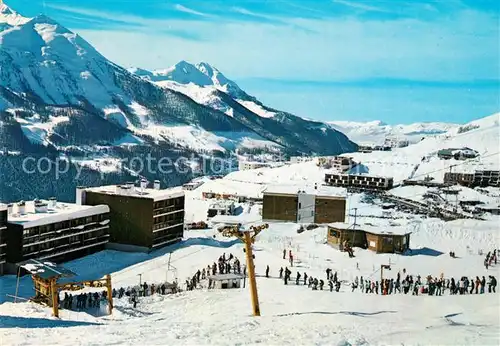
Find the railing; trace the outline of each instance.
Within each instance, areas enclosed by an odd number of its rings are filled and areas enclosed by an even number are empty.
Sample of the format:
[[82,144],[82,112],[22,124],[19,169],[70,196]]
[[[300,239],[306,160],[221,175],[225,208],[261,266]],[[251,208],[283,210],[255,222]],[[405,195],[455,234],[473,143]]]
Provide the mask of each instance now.
[[[40,257],[37,259],[45,259],[58,256],[63,255],[67,253],[73,252],[96,246],[102,245],[108,243],[108,239],[102,241],[78,247],[72,248],[66,250],[55,252],[52,253],[45,256]],[[108,236],[110,235],[105,235]]]
[[[153,228],[153,233],[156,233],[170,228],[174,228],[179,226],[183,226],[184,224],[184,222],[179,222],[181,223],[170,224],[170,223],[154,225]],[[157,227],[158,226],[160,227]]]
[[109,227],[108,225],[100,227],[94,228],[93,228],[76,233],[69,233],[58,237],[52,238],[48,238],[41,240],[32,243],[23,241],[23,247],[27,247],[36,245],[41,244],[52,241],[56,241],[62,239],[74,236],[76,236],[101,230],[106,229],[110,228]]
[[180,212],[184,212],[184,209],[177,209],[177,210],[161,212],[163,211],[161,210],[157,212],[154,212],[153,215],[155,218],[171,214],[179,213]]

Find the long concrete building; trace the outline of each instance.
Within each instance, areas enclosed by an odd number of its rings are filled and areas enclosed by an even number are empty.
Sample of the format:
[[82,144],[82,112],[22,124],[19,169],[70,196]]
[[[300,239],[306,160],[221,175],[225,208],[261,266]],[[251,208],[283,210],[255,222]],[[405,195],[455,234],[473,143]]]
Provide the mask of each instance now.
[[86,206],[58,202],[54,199],[48,200],[22,201],[8,206],[7,219],[7,230],[3,232],[6,245],[6,260],[9,272],[15,271],[15,264],[28,259],[48,260],[56,263],[70,260],[90,254],[104,249],[106,244],[109,240],[109,232],[110,222],[108,205]]
[[367,189],[378,190],[389,190],[394,186],[394,182],[392,177],[385,177],[373,176],[361,174],[357,175],[334,173],[326,173],[325,176],[325,182],[327,185],[334,186],[338,187]]
[[179,241],[183,238],[185,194],[181,186],[167,189],[160,189],[160,182],[155,180],[153,188],[147,186],[147,182],[143,180],[138,187],[132,183],[88,188],[77,188],[77,204],[88,205],[105,204],[109,206],[112,222],[110,230],[110,243],[107,247],[125,251],[147,251],[165,246]]
[[334,188],[324,186],[312,187],[283,186],[269,186],[263,193],[263,200],[262,215],[263,221],[285,221],[303,223],[319,223],[342,222],[345,220],[346,207],[346,200],[345,189]]
[[0,204],[0,275],[2,275],[4,271],[4,266],[6,262],[7,245],[6,243],[7,221],[7,205],[3,204]]
[[500,170],[477,170],[473,172],[446,172],[444,175],[444,183],[451,184],[458,184],[471,187],[479,186],[483,187],[490,186],[496,187],[500,186]]

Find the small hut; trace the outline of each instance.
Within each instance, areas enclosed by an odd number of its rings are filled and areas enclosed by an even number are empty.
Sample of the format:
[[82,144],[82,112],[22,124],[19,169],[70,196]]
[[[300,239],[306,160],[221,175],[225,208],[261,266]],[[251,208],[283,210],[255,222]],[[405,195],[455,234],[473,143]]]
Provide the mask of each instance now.
[[[208,276],[209,282],[209,288],[220,289],[226,289],[239,288],[244,287],[246,276],[239,274],[228,273],[226,274],[219,274]],[[243,285],[241,284],[243,280]]]
[[347,244],[351,247],[367,248],[378,253],[401,253],[409,249],[410,237],[411,232],[400,226],[393,227],[381,226],[375,226],[370,224],[358,225],[354,226],[346,223],[333,223],[328,226],[327,242],[339,250],[343,251],[344,244]]
[[344,244],[347,242],[351,247],[358,247],[365,248],[367,247],[365,231],[359,229],[358,225],[351,225],[347,223],[339,223],[333,223],[328,225],[328,230],[327,239],[328,243],[341,251],[343,251]]
[[388,227],[381,226],[364,225],[364,229],[366,234],[366,238],[369,249],[378,253],[401,253],[409,249],[410,237],[411,232],[402,227],[390,227],[388,231]]

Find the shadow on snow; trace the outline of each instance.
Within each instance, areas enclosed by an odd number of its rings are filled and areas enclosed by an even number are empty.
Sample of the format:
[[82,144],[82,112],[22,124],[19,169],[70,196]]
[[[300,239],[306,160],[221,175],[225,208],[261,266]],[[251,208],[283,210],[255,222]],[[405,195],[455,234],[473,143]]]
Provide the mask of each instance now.
[[404,253],[405,256],[417,256],[421,255],[435,257],[439,256],[443,254],[443,252],[426,247],[422,247],[424,248],[415,249],[411,249],[411,250]]
[[303,315],[314,314],[331,315],[335,315],[340,314],[356,316],[360,317],[364,317],[382,314],[395,313],[398,311],[388,311],[366,312],[362,312],[346,311],[330,312],[316,311],[312,311],[310,312],[299,312],[284,314],[275,315],[275,316],[280,317],[288,316]]
[[[73,282],[100,278],[107,274],[120,271],[126,268],[149,261],[175,251],[193,246],[202,246],[220,248],[229,248],[241,242],[237,239],[222,241],[206,237],[197,237],[183,240],[180,242],[148,253],[138,252],[123,252],[112,250],[106,250],[65,263],[60,264],[75,272],[77,276],[64,280],[60,280],[61,283],[71,281]],[[14,300],[4,295],[7,294],[15,294],[16,290],[16,275],[6,275],[0,278],[0,285],[5,293],[0,296],[0,303]],[[34,295],[32,280],[28,274],[20,279],[18,297],[28,298]]]
[[0,329],[5,328],[22,328],[26,329],[43,328],[62,328],[84,326],[97,325],[101,325],[98,323],[79,321],[72,321],[52,319],[40,318],[32,318],[13,316],[1,316]]

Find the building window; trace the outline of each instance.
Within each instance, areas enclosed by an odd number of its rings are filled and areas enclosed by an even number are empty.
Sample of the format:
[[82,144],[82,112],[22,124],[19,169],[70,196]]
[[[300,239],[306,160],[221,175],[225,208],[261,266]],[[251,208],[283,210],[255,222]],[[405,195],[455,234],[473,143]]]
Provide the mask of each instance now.
[[331,229],[333,230],[330,230],[330,236],[337,238],[339,238],[339,232],[335,230]]

